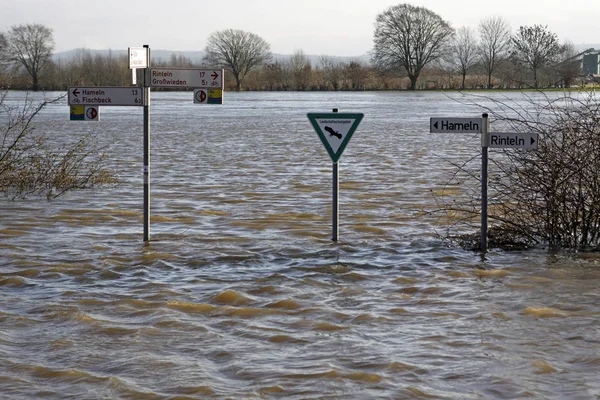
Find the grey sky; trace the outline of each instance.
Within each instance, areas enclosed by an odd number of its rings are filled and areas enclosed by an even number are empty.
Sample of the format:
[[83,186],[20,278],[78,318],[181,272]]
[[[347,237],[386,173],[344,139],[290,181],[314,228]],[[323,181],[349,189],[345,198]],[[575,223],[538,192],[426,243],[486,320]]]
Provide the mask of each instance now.
[[[132,0],[2,0],[2,11],[0,15],[0,30],[5,31],[11,26],[26,23],[41,23],[53,29],[57,52],[76,48],[125,50],[130,46],[150,45],[152,49],[179,50],[203,50],[208,36],[214,31],[231,28],[240,29],[257,34],[269,43],[273,52],[289,54],[301,49],[305,54],[352,56],[365,54],[372,49],[374,23],[377,14],[403,1],[374,0]],[[454,27],[469,26],[475,27],[484,17],[501,16],[508,20],[514,31],[521,25],[544,24],[563,41],[568,40],[577,45],[600,42],[600,6],[592,0],[505,0],[501,1],[469,0],[454,1],[444,0],[409,1],[413,5],[423,6],[437,13]]]

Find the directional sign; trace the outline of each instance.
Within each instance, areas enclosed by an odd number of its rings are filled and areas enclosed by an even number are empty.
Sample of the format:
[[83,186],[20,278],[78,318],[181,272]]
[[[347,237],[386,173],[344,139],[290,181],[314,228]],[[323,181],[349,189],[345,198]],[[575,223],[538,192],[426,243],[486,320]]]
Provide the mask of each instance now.
[[147,68],[148,64],[148,60],[147,53],[148,49],[143,47],[129,47],[129,69],[140,69]]
[[151,68],[150,87],[176,87],[180,88],[184,87],[205,88],[223,88],[223,69],[189,69],[167,68]]
[[457,133],[481,133],[483,124],[482,118],[430,118],[430,133],[444,133],[448,132]]
[[144,89],[136,87],[69,87],[68,94],[68,105],[91,105],[114,106],[144,106]]
[[494,132],[490,132],[490,148],[509,148],[532,149],[538,149],[538,137],[537,133],[524,133]]
[[337,163],[357,127],[363,118],[364,114],[360,113],[309,113],[307,115],[311,123],[324,145],[333,162]]

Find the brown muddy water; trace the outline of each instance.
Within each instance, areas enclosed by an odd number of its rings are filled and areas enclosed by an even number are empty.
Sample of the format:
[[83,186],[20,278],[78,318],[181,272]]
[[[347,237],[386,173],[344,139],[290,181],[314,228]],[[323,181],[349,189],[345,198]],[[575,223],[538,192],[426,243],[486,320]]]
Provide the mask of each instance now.
[[[37,121],[38,129],[46,129],[57,140],[73,139],[90,132],[109,145],[112,162],[121,181],[117,187],[74,192],[51,202],[36,198],[20,201],[0,200],[0,399],[326,399],[600,399],[600,254],[555,254],[543,249],[515,252],[491,250],[486,257],[448,245],[435,234],[445,228],[423,211],[436,206],[430,194],[446,182],[451,167],[443,159],[458,160],[478,155],[479,138],[467,135],[429,134],[429,117],[478,115],[482,112],[438,93],[226,93],[223,106],[195,106],[189,93],[153,93],[151,160],[152,203],[151,242],[144,246],[142,234],[142,109],[121,107],[101,108],[101,122],[70,122],[66,100],[45,110]],[[306,112],[327,112],[336,107],[342,112],[361,112],[366,115],[340,160],[340,242],[330,241],[331,161],[307,119]],[[9,101],[18,102],[24,94],[11,92]]]

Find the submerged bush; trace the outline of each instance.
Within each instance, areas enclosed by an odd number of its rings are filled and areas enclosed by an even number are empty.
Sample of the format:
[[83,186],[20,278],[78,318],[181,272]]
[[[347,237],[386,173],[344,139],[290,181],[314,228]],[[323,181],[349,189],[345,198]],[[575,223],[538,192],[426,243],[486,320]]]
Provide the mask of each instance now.
[[[600,105],[594,92],[581,92],[553,97],[543,94],[527,97],[519,103],[486,98],[487,107],[480,107],[489,114],[495,131],[525,132],[538,133],[538,150],[496,149],[490,152],[489,185],[489,206],[490,239],[499,232],[502,239],[496,242],[490,240],[490,246],[521,248],[541,243],[554,248],[581,250],[595,250],[600,248]],[[437,198],[440,206],[439,212],[446,216],[451,225],[447,232],[448,237],[459,237],[471,247],[476,247],[477,240],[473,241],[472,232],[477,225],[480,207],[480,174],[474,161],[455,166],[456,171],[446,185],[467,188],[462,197],[441,196]]]
[[0,95],[0,192],[12,199],[25,198],[31,195],[42,195],[49,199],[55,198],[70,190],[90,188],[99,185],[114,183],[115,179],[107,165],[106,155],[93,139],[92,135],[86,135],[73,143],[52,145],[46,133],[38,131],[34,126],[34,120],[47,105],[58,101],[62,98],[36,103],[27,96],[23,103],[15,105],[9,105],[6,97],[8,92],[4,91]]

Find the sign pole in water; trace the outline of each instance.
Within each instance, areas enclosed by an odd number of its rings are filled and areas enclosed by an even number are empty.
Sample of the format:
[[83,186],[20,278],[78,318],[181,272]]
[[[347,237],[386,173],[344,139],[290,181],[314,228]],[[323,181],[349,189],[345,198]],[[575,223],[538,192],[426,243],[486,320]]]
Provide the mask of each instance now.
[[143,227],[144,242],[148,242],[150,239],[150,83],[150,50],[149,45],[143,45],[144,49],[146,49],[146,68],[144,68],[144,92],[145,96],[144,109],[144,136],[143,143],[144,151],[143,164],[144,204],[143,219],[144,229]]
[[481,196],[482,200],[481,209],[481,228],[480,247],[483,252],[487,251],[487,241],[488,219],[488,166],[489,162],[488,157],[488,149],[490,145],[490,139],[488,115],[489,114],[485,113],[482,116],[481,145],[482,145],[482,163],[481,186]]
[[339,168],[338,161],[357,127],[365,114],[360,113],[350,114],[343,113],[338,113],[338,109],[333,109],[333,113],[309,113],[307,115],[311,123],[325,147],[333,162],[332,171],[333,176],[332,211],[332,241],[338,241],[339,225]]
[[[339,227],[339,162],[333,162],[332,165],[332,241],[336,242],[338,241]],[[338,109],[336,107],[331,111],[334,113],[338,113]]]

